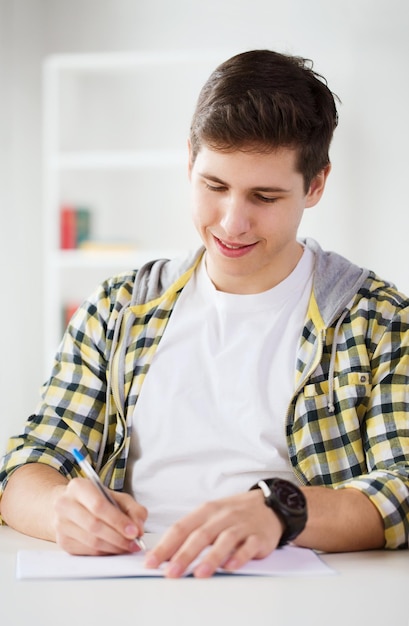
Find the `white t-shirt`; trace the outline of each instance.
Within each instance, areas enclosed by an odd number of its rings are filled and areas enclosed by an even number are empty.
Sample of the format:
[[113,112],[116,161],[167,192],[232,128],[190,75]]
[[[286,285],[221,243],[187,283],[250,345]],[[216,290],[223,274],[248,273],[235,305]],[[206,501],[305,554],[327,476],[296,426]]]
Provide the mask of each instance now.
[[286,414],[294,391],[296,355],[311,293],[314,254],[306,247],[297,268],[283,281],[269,291],[250,295],[238,295],[217,291],[207,275],[204,261],[182,291],[154,357],[135,408],[125,487],[149,512],[146,528],[147,532],[162,532],[175,521],[204,502],[245,491],[262,478],[278,476],[294,481],[294,475],[289,461],[285,433]]

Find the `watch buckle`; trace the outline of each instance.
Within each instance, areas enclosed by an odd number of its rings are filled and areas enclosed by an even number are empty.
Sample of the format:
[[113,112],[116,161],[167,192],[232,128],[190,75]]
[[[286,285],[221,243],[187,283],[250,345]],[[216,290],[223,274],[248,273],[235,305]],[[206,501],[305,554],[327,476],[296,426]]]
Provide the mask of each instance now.
[[267,498],[271,495],[271,491],[270,489],[264,480],[260,480],[257,484],[262,491],[265,498]]

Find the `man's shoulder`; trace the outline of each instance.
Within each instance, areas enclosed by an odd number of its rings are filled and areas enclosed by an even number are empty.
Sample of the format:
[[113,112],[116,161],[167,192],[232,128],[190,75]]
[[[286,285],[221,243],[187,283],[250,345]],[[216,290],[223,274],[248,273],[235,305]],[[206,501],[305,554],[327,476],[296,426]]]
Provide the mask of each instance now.
[[126,271],[110,276],[100,284],[94,293],[93,298],[98,301],[106,299],[117,306],[123,306],[146,303],[159,297],[180,280],[182,276],[193,268],[203,253],[202,249],[170,259],[166,258],[157,258],[145,263],[139,268]]
[[409,296],[399,290],[397,286],[392,282],[382,278],[373,271],[369,271],[367,278],[363,283],[358,293],[358,296],[364,298],[372,300],[377,302],[381,302],[385,305],[389,304],[389,306],[399,309],[409,309]]
[[409,297],[397,289],[393,282],[382,278],[375,271],[359,266],[336,252],[323,250],[314,240],[307,240],[306,245],[313,250],[315,257],[314,291],[320,312],[325,322],[330,323],[339,316],[346,307],[363,307],[367,309],[376,309],[380,311],[383,306],[392,315],[404,310],[409,311]]

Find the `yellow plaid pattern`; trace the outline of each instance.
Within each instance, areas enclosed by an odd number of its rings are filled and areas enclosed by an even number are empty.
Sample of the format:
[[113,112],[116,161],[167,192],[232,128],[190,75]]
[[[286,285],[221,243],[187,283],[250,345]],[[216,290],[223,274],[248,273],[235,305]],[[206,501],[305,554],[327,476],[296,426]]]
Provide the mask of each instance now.
[[[327,486],[331,488],[356,488],[367,494],[378,509],[384,521],[387,548],[408,547],[409,525],[409,302],[392,287],[370,273],[349,305],[329,324],[324,324],[316,299],[313,293],[299,348],[294,396],[288,410],[286,428],[290,459],[296,475],[302,484]],[[74,477],[79,473],[71,451],[76,446],[96,467],[105,429],[107,434],[100,471],[105,483],[117,491],[123,488],[134,407],[152,359],[179,294],[195,269],[193,265],[159,297],[139,305],[130,303],[137,272],[132,272],[106,281],[89,301],[85,302],[73,319],[62,341],[50,379],[42,390],[42,398],[35,414],[28,419],[23,433],[11,439],[0,469],[1,490],[5,487],[9,475],[21,464],[35,462],[46,463],[67,476]],[[115,330],[119,317],[121,326],[118,342],[114,342]],[[106,399],[108,378],[112,391]],[[342,312],[344,319],[337,330],[337,323]]]

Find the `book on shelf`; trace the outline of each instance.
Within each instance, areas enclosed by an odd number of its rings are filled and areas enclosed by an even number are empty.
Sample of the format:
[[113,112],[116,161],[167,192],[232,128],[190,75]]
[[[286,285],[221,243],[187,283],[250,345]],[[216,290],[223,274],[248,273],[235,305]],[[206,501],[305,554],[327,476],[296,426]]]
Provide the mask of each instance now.
[[76,247],[80,247],[82,243],[88,241],[91,235],[91,218],[90,209],[83,207],[78,207],[76,210]]
[[91,234],[91,213],[89,209],[85,207],[69,205],[65,205],[61,207],[60,214],[60,248],[64,250],[78,248],[81,244],[89,239]]

